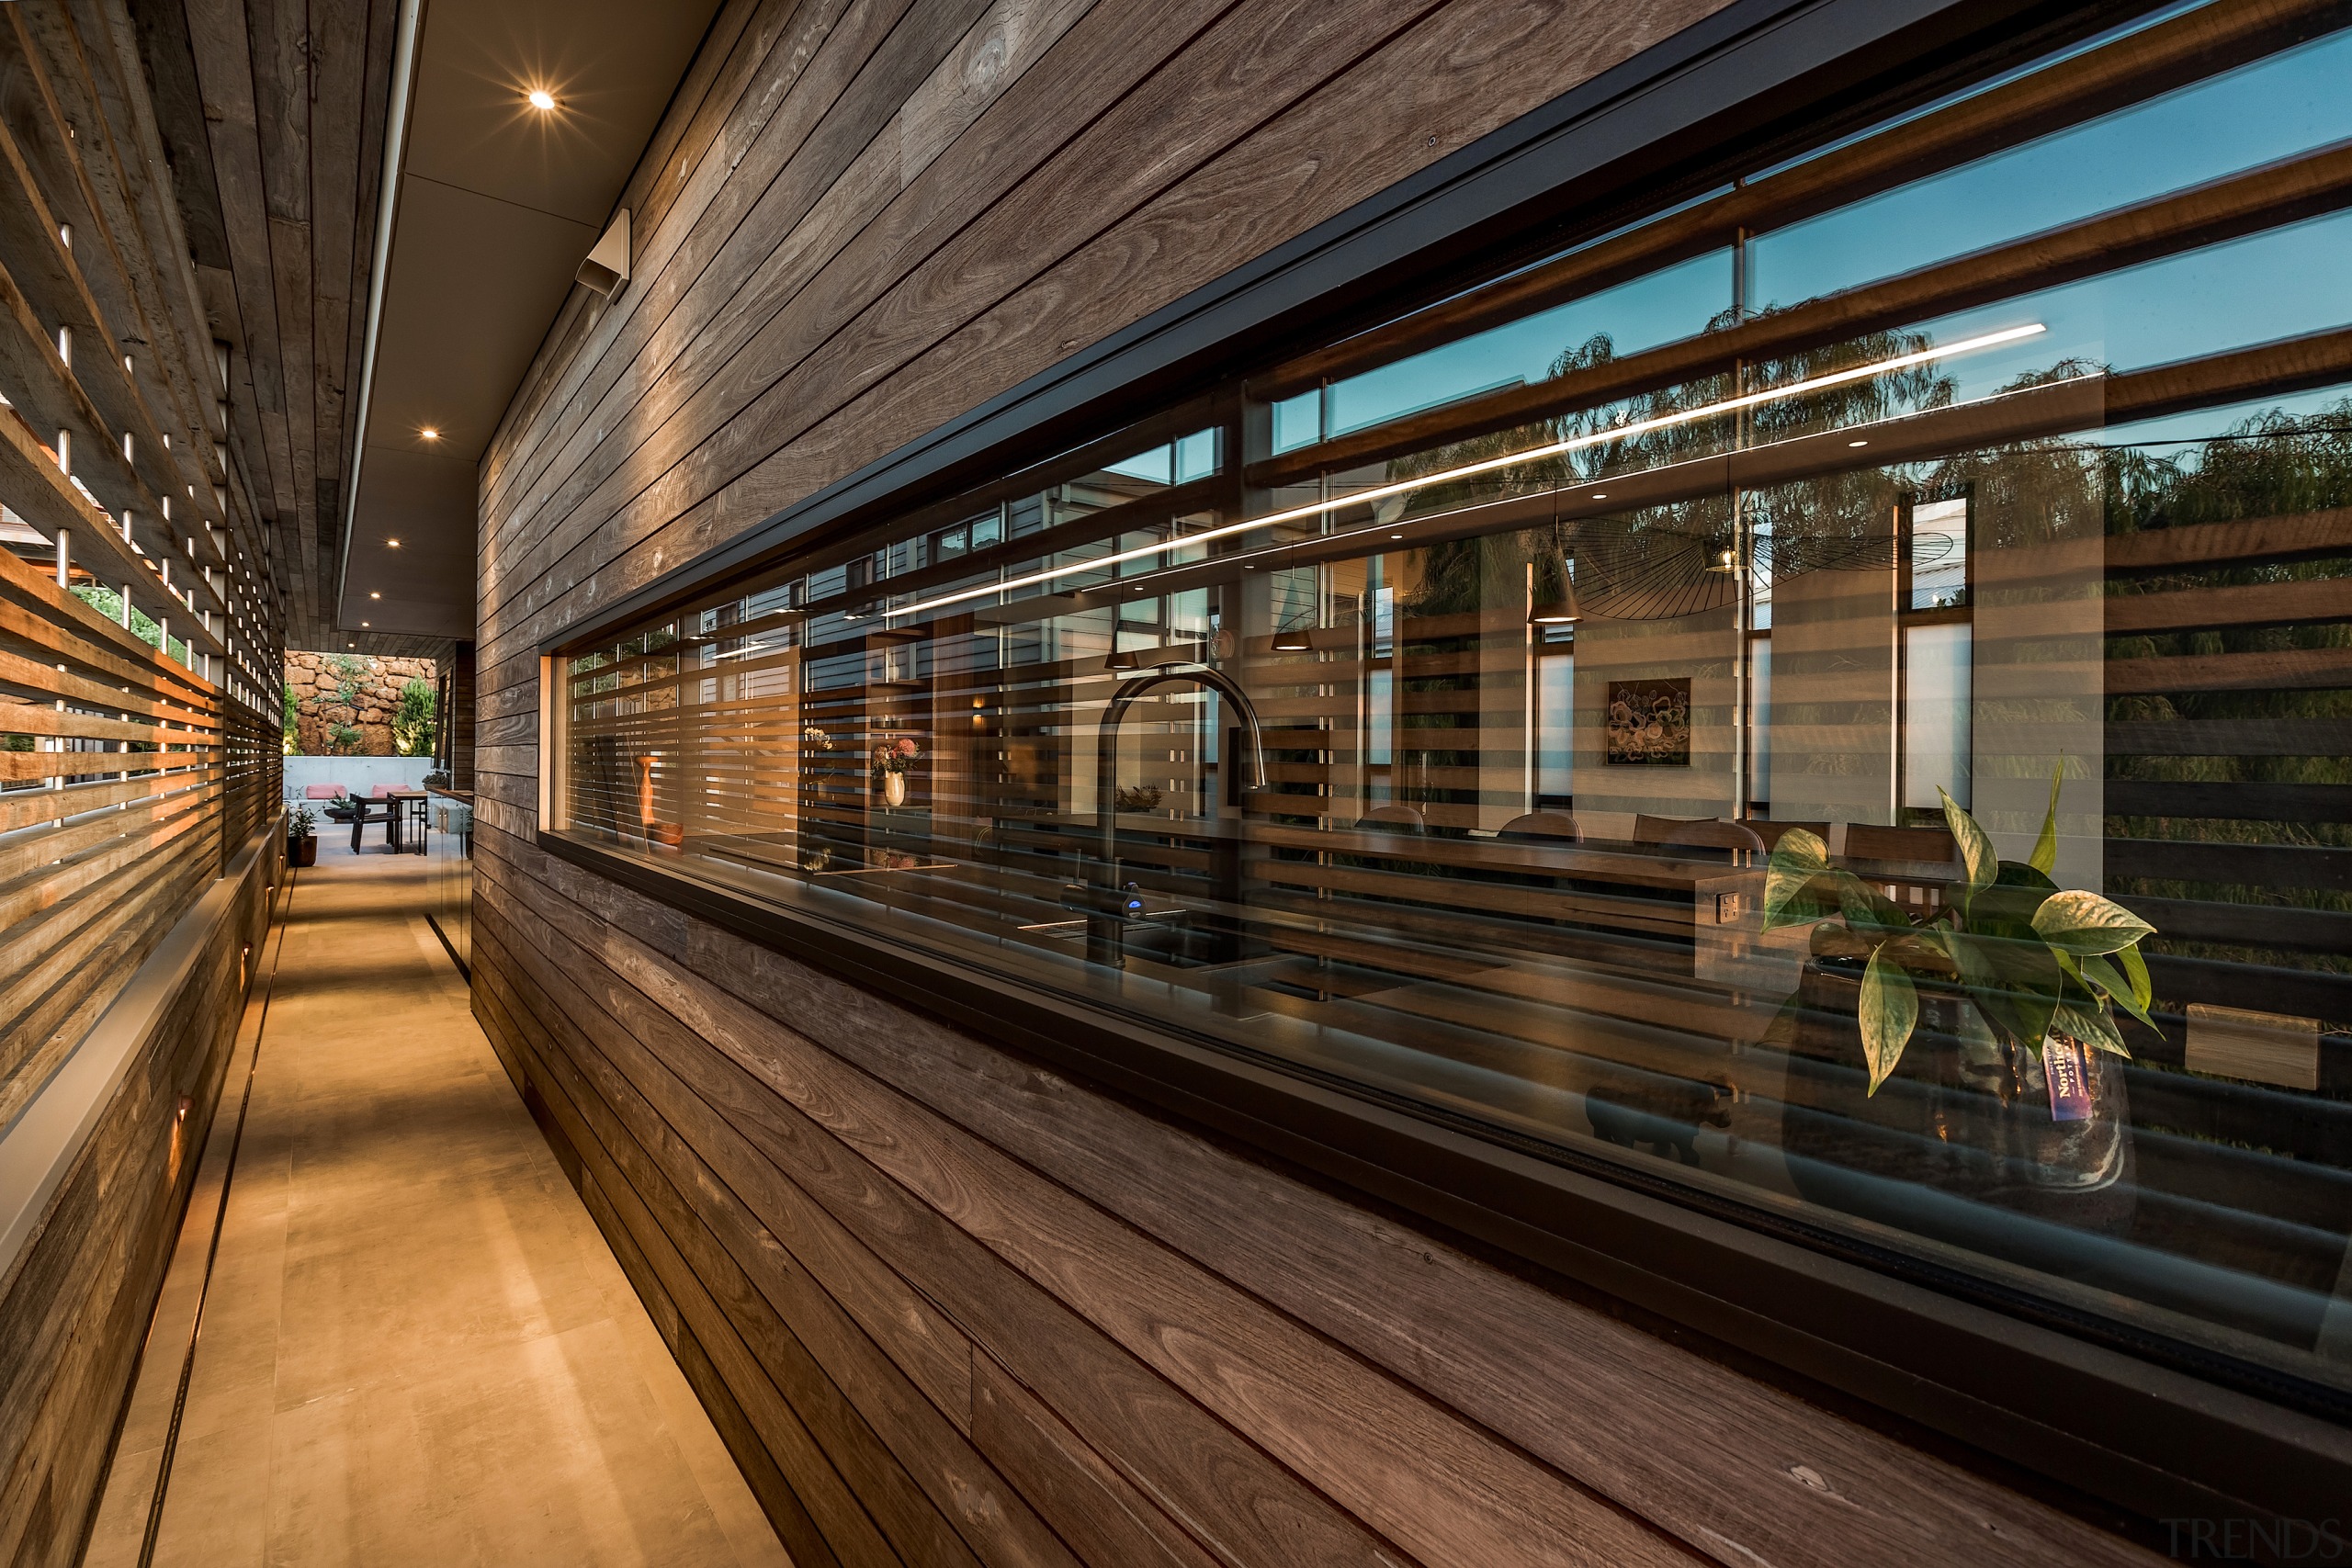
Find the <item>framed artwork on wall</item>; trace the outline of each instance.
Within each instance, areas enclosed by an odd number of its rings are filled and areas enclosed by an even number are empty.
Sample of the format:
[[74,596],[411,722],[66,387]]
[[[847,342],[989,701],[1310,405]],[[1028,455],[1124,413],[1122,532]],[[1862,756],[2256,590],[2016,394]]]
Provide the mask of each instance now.
[[1688,678],[1610,682],[1605,729],[1605,762],[1609,765],[1690,765],[1690,682]]

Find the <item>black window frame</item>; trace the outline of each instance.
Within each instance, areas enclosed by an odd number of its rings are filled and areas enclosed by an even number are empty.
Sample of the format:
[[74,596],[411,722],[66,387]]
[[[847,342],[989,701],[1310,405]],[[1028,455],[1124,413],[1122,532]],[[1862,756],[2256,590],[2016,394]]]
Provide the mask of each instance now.
[[[1240,1142],[1634,1309],[1806,1392],[1856,1404],[2009,1477],[2053,1483],[2059,1498],[2161,1547],[2166,1519],[2324,1520],[2352,1493],[2352,1406],[2330,1391],[2170,1340],[2163,1341],[1892,1252],[1883,1254],[1681,1187],[1378,1094],[1001,979],[956,962],[752,900],[678,863],[659,864],[543,829],[536,847],[696,918],[927,1009],[969,1032]],[[1730,161],[1753,166],[1851,130],[2159,6],[2004,0],[1736,0],[1704,21],[789,508],[542,641],[545,660],[767,566],[965,498],[1028,467],[1127,437],[1135,421],[1179,423],[1244,368],[1345,336],[1531,257],[1703,186]]]

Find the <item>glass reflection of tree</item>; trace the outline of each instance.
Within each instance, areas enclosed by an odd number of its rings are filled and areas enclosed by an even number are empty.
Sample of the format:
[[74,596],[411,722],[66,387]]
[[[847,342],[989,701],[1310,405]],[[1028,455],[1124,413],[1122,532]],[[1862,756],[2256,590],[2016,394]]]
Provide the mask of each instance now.
[[[1476,692],[1479,676],[1466,666],[1478,644],[1480,612],[1521,607],[1529,561],[1548,572],[1555,541],[1548,527],[1442,542],[1416,551],[1414,586],[1400,603],[1397,795],[1418,804],[1473,805],[1477,792],[1432,783],[1437,770],[1476,767],[1479,716],[1468,699],[1443,695]],[[1736,445],[1761,445],[1946,405],[1956,384],[1930,362],[1721,416],[1668,425],[1413,493],[1407,515],[1429,515],[1515,494],[1535,493],[1718,455]],[[1737,544],[1730,498],[1715,494],[1577,525],[1566,540],[1588,613],[1607,615],[1613,599],[1633,614],[1689,613],[1726,604],[1738,588],[1736,576],[1708,570]],[[1745,390],[1786,385],[1929,347],[1921,333],[1882,332],[1781,356],[1729,375],[1704,378],[1541,423],[1471,438],[1390,463],[1391,482],[1705,407]],[[1829,476],[1808,488],[1811,503],[1788,525],[1861,537],[1885,512],[1873,504],[1885,487],[1872,470]],[[1603,333],[1562,354],[1551,368],[1555,380],[1606,366],[1614,359],[1612,339]],[[1645,584],[1639,592],[1611,593],[1611,577]],[[1710,323],[1710,332],[1736,324],[1728,311]]]
[[[1426,515],[1515,494],[1535,493],[1716,456],[1736,446],[1756,446],[1947,406],[1957,393],[1955,378],[1929,362],[1712,418],[1650,430],[1414,493],[1407,515]],[[1730,575],[1707,570],[1736,545],[1734,516],[1717,496],[1578,523],[1570,532],[1579,589],[1589,613],[1609,615],[1612,596],[1634,618],[1690,613],[1727,604],[1736,586]],[[1736,394],[1788,385],[1928,349],[1932,341],[1923,333],[1886,331],[1778,356],[1731,375],[1703,378],[1535,424],[1480,436],[1391,463],[1389,479],[1399,479],[1703,408]],[[1789,565],[1852,558],[1850,547],[1891,536],[1891,518],[1880,504],[1885,486],[1873,468],[1857,468],[1804,486],[1804,506],[1768,523]],[[1471,564],[1480,551],[1452,543],[1422,552],[1425,592],[1459,599],[1482,571]],[[1614,359],[1611,339],[1604,333],[1561,355],[1551,369],[1555,379],[1605,367]],[[1521,560],[1544,558],[1547,532],[1518,535]],[[1710,332],[1735,324],[1727,311],[1710,323]]]

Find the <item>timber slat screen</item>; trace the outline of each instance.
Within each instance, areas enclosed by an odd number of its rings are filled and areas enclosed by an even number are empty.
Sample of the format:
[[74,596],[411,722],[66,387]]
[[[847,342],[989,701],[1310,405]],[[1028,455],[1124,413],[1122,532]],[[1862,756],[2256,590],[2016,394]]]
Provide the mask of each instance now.
[[269,342],[207,278],[202,213],[181,206],[171,174],[197,151],[160,131],[138,29],[163,11],[108,0],[0,6],[0,1144],[9,1155],[0,1281],[0,1562],[56,1564],[75,1561],[165,1266],[219,1098],[251,967],[285,875],[271,829],[279,809],[283,599],[270,566],[270,528],[241,455],[257,445],[255,373],[230,345]]
[[152,259],[188,254],[168,192],[128,141],[153,122],[121,123],[119,33],[86,36],[62,10],[10,6],[0,18],[0,65],[13,95],[0,126],[0,1125],[5,1125],[196,895],[276,806],[278,766],[274,726],[263,717],[282,677],[266,653],[271,610],[243,542],[261,549],[249,496],[227,457],[230,355],[203,324],[190,267]]
[[248,707],[223,702],[217,688],[144,644],[12,555],[0,555],[0,1124],[14,1117],[204,884],[220,874],[223,841],[241,843],[258,822],[257,793],[275,799],[274,783],[254,759]]
[[0,1128],[10,1122],[201,890],[277,809],[279,779],[275,614],[253,496],[229,454],[231,350],[211,336],[155,139],[124,14],[14,5],[0,12],[0,66],[9,108],[0,118]]

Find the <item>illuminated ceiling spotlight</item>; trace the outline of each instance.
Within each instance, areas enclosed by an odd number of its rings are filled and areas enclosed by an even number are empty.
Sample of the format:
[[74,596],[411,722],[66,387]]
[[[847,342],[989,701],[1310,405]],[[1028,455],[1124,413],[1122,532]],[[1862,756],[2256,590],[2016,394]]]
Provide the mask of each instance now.
[[389,537],[386,541],[388,547],[396,548],[401,547],[401,541],[397,537]]
[[369,596],[371,600],[380,600],[381,596],[380,592],[377,591],[371,591]]
[[437,441],[441,435],[441,432],[436,427],[429,426],[420,427],[419,434],[422,439],[428,441]]
[[545,88],[533,88],[526,95],[526,100],[533,108],[542,112],[551,112],[559,107],[558,101],[552,93]]

